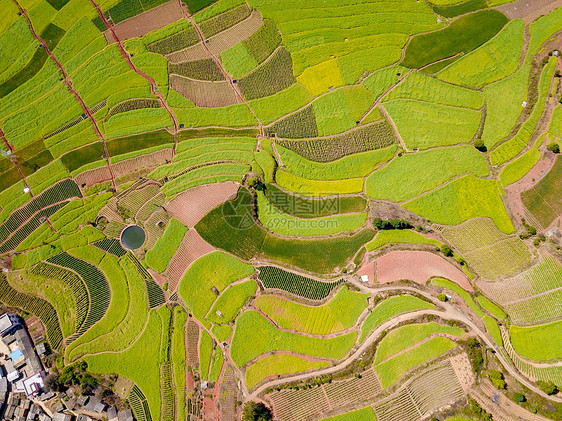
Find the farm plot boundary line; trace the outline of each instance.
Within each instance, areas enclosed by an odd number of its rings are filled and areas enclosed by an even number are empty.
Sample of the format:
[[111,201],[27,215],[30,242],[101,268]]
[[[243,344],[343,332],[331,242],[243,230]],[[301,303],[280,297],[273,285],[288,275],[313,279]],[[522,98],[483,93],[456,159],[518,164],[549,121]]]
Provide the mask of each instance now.
[[[216,64],[235,93],[241,103],[244,103],[257,122],[262,136],[264,135],[264,126],[249,104],[242,95],[238,86],[234,83],[231,75],[226,70],[217,56],[211,51],[206,43],[206,39],[201,31],[200,27],[195,21],[192,15],[187,11],[187,6],[183,4],[181,0],[178,0],[185,19],[191,23],[197,34],[204,48],[207,52],[209,56]],[[92,2],[95,0],[89,0]]]
[[22,15],[27,20],[29,28],[34,38],[41,43],[45,51],[59,69],[64,80],[64,83],[79,102],[86,116],[90,119],[97,136],[103,144],[105,158],[108,169],[111,175],[111,179],[113,188],[116,189],[115,178],[111,167],[110,158],[105,137],[100,131],[95,118],[91,110],[77,91],[73,88],[72,83],[64,67],[49,48],[45,40],[40,37],[35,30],[26,10],[19,4],[18,0],[13,0]]
[[151,93],[157,96],[163,108],[165,108],[169,115],[173,123],[174,146],[172,151],[172,155],[175,155],[175,151],[177,147],[177,133],[179,128],[179,124],[177,118],[172,110],[167,103],[162,93],[158,89],[156,82],[152,77],[137,68],[133,63],[129,54],[124,47],[122,42],[117,35],[112,24],[108,21],[100,7],[94,0],[90,0],[90,2],[97,12],[100,18],[109,31],[116,42],[119,49],[123,57],[127,62],[131,70],[139,75],[149,82]]

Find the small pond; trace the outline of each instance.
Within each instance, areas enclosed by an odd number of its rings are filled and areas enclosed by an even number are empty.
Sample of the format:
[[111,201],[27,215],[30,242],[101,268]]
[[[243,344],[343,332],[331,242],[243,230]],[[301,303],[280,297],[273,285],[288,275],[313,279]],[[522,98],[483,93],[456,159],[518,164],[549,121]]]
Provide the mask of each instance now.
[[137,249],[143,245],[146,237],[144,230],[138,225],[131,225],[124,229],[121,234],[121,241],[124,247],[131,250]]

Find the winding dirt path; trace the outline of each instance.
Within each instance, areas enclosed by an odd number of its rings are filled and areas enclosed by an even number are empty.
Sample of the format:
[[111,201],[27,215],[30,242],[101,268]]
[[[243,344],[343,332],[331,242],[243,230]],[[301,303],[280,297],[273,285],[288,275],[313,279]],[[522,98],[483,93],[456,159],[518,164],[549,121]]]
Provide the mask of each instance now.
[[169,115],[173,123],[174,128],[173,131],[174,141],[173,156],[177,147],[177,133],[179,129],[179,124],[174,112],[168,105],[163,95],[159,90],[155,80],[151,77],[136,67],[133,63],[129,54],[124,47],[123,43],[118,37],[114,28],[104,15],[99,5],[94,0],[90,0],[90,2],[97,11],[100,18],[104,24],[111,33],[122,55],[129,65],[130,69],[142,77],[149,82],[151,93],[157,96],[163,108],[165,108]]
[[[454,320],[463,323],[491,349],[499,349],[490,336],[476,325],[470,315],[465,314],[459,309],[450,304],[444,303],[438,300],[429,293],[413,287],[392,286],[380,288],[369,288],[356,282],[351,282],[363,292],[371,293],[378,291],[394,291],[398,290],[415,292],[430,300],[437,306],[444,307],[445,311],[433,310],[421,310],[396,316],[387,320],[370,333],[367,338],[355,351],[339,364],[317,371],[274,380],[261,385],[245,397],[247,400],[258,399],[261,393],[270,387],[296,381],[304,380],[313,376],[319,376],[327,374],[332,374],[346,367],[353,361],[361,356],[383,332],[393,328],[403,322],[413,320],[425,315],[434,315],[446,320]],[[496,356],[507,371],[521,383],[541,396],[556,402],[562,402],[562,397],[548,396],[539,388],[522,375],[502,353],[497,352]]]

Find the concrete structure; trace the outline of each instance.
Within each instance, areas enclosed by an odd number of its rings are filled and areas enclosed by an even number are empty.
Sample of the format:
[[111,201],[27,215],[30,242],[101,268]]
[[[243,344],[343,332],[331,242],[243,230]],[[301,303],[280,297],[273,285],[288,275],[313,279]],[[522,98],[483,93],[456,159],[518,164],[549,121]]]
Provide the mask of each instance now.
[[7,313],[0,316],[0,335],[3,336],[9,333],[14,329],[22,326],[17,315]]

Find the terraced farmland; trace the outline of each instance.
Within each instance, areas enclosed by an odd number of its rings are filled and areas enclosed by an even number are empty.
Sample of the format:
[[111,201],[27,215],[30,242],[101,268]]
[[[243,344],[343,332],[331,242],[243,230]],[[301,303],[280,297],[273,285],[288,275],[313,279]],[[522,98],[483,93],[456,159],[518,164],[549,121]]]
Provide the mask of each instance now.
[[[130,408],[136,420],[153,421],[258,419],[247,412],[264,410],[263,418],[285,421],[413,420],[465,415],[487,418],[468,396],[481,403],[491,369],[500,370],[508,382],[501,403],[525,390],[525,402],[510,407],[552,419],[562,412],[559,395],[547,395],[544,380],[561,389],[559,335],[562,306],[560,247],[562,114],[560,90],[562,9],[556,1],[465,0],[307,0],[9,0],[0,4],[0,310],[20,315],[35,346],[47,341],[54,354],[43,361],[49,381],[59,378],[61,389],[95,396],[120,411]],[[123,232],[132,225],[139,228],[139,246],[132,249]],[[482,406],[496,419],[507,419],[501,407]],[[114,419],[107,407],[98,418]],[[73,369],[86,372],[67,379]]]

